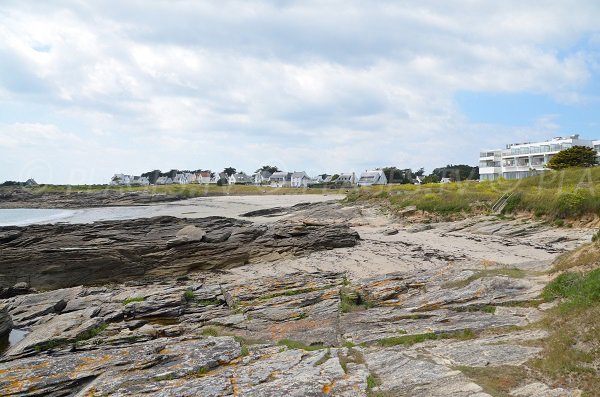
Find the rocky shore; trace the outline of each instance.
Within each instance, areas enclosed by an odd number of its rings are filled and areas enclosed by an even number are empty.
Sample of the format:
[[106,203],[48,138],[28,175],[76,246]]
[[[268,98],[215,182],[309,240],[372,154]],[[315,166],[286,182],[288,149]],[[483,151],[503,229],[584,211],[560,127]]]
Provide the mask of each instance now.
[[540,353],[539,343],[548,333],[533,326],[550,306],[538,298],[548,279],[547,271],[556,257],[590,239],[589,230],[557,230],[542,224],[483,217],[465,221],[425,225],[405,224],[369,209],[328,203],[269,212],[278,221],[261,226],[247,221],[216,217],[193,220],[166,217],[79,225],[37,226],[1,229],[0,246],[3,271],[14,274],[25,268],[32,276],[32,287],[52,289],[45,292],[29,293],[0,300],[0,315],[15,328],[27,332],[23,339],[10,345],[0,360],[0,390],[6,395],[95,396],[445,396],[492,397],[484,379],[513,371],[506,381],[511,396],[573,396],[579,393],[541,381],[524,370],[523,364]]
[[263,225],[256,225],[251,222],[219,217],[188,219],[169,217],[156,217],[131,220],[97,222],[89,224],[34,225],[23,227],[0,227],[0,254],[2,261],[0,272],[0,287],[7,288],[20,281],[27,281],[32,288],[50,289],[134,280],[155,279],[182,276],[194,271],[221,270],[245,264],[277,260],[289,255],[298,255],[320,250],[354,246],[358,240],[358,234],[345,225],[326,225],[308,224],[300,222]]
[[4,191],[0,191],[0,208],[55,208],[66,209],[99,207],[112,206],[124,206],[145,205],[178,201],[186,198],[181,196],[162,194],[153,194],[142,192],[122,192],[106,189],[108,190],[80,192],[79,191],[67,192],[48,192],[40,191],[32,192],[24,190]]

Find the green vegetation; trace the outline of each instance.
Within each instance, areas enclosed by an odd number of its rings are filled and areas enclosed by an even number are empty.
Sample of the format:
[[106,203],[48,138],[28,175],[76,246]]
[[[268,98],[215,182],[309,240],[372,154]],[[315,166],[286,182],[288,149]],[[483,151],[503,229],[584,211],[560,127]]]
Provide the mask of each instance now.
[[307,345],[301,342],[288,339],[283,339],[278,342],[278,345],[282,346],[286,346],[289,349],[297,349],[309,351],[321,350],[326,348],[325,346],[321,344],[313,345]]
[[38,352],[43,351],[51,350],[64,347],[68,345],[68,344],[82,342],[90,339],[98,335],[105,330],[109,325],[105,323],[103,323],[89,330],[83,332],[79,334],[73,339],[66,339],[62,338],[49,340],[49,341],[34,346],[34,350]]
[[352,290],[347,287],[342,287],[339,292],[340,300],[340,311],[343,313],[347,313],[357,311],[365,310],[370,308],[374,306],[371,302],[366,301],[357,291]]
[[216,328],[212,327],[206,327],[201,330],[200,335],[205,336],[211,336],[215,337],[219,335],[218,331]]
[[194,299],[194,292],[191,290],[186,290],[183,295],[184,299],[189,302],[190,301]]
[[[319,189],[299,188],[274,188],[262,186],[242,185],[229,185],[225,183],[219,186],[216,184],[205,185],[201,184],[171,185],[132,186],[90,185],[43,185],[22,187],[16,186],[0,186],[0,192],[19,190],[26,191],[32,193],[61,193],[65,194],[115,192],[122,193],[137,192],[151,194],[159,194],[172,195],[184,198],[233,195],[285,195],[308,194],[322,194],[323,190]],[[327,194],[344,194],[347,189],[327,189]]]
[[[584,391],[584,396],[595,396],[600,388],[600,379],[593,364],[600,361],[600,304],[600,268],[598,262],[600,255],[600,246],[596,243],[592,243],[558,259],[555,265],[555,270],[579,268],[589,269],[585,272],[566,272],[561,274],[546,286],[542,294],[544,300],[549,301],[557,298],[561,299],[560,304],[548,312],[543,324],[550,333],[549,337],[544,341],[542,356],[531,363],[534,368],[542,372],[544,376],[555,380],[567,387],[579,388]],[[575,263],[569,263],[571,259]]]
[[[522,213],[550,220],[576,218],[586,214],[591,215],[600,214],[600,166],[590,168],[570,168],[559,171],[549,171],[539,175],[519,180],[473,181],[467,181],[447,184],[405,185],[392,185],[365,187],[351,191],[345,200],[346,203],[362,202],[370,202],[381,205],[390,213],[400,213],[409,207],[416,208],[416,214],[436,215],[440,217],[465,216],[469,214],[481,214],[490,213],[493,205],[502,197],[512,193],[503,210],[504,215]],[[414,216],[415,211],[409,213]]]
[[291,289],[285,290],[272,293],[264,295],[258,298],[258,300],[267,300],[282,296],[293,296],[312,292],[319,291],[331,288],[332,287],[325,287],[311,288]]
[[198,299],[196,302],[198,306],[205,306],[214,305],[218,305],[222,302],[218,300],[220,299],[215,298],[212,298],[208,299]]
[[161,375],[154,378],[154,381],[160,382],[163,381],[169,381],[175,379],[173,374],[164,374],[166,375]]
[[475,338],[476,334],[470,329],[466,329],[460,332],[450,333],[430,333],[411,335],[404,335],[386,338],[377,341],[378,345],[385,347],[401,345],[407,346],[411,346],[415,344],[424,342],[428,340],[451,339],[457,339],[466,340]]
[[494,314],[496,311],[496,307],[494,306],[485,306],[480,310],[486,313]]
[[550,159],[546,167],[557,170],[573,167],[591,167],[597,164],[597,152],[592,148],[584,146],[574,146],[574,147],[560,151]]
[[314,366],[318,366],[324,363],[330,359],[331,357],[331,353],[330,349],[327,349],[327,351],[314,365]]
[[83,332],[78,335],[77,334],[76,340],[77,342],[87,340],[92,338],[96,336],[105,330],[108,326],[108,324],[104,323],[87,331]]
[[476,270],[474,274],[469,277],[465,279],[446,283],[443,286],[443,288],[462,288],[468,285],[472,282],[478,279],[486,277],[503,276],[514,278],[524,278],[527,274],[526,272],[520,269],[512,267],[503,267],[503,268]]
[[569,272],[561,274],[557,277],[544,288],[542,295],[545,301],[550,301],[556,298],[563,298],[565,301],[561,303],[560,308],[564,311],[568,311],[585,309],[594,305],[600,303],[600,268],[586,273],[581,273]]
[[596,266],[600,265],[600,243],[597,239],[594,243],[587,244],[574,251],[563,254],[556,259],[553,265],[553,271],[555,272],[564,271],[575,268]]
[[242,353],[240,353],[242,357],[245,357],[249,355],[249,350],[248,346],[249,342],[244,338],[239,336],[234,336],[234,339],[240,344],[241,352]]
[[367,377],[367,386],[368,390],[370,390],[376,387],[377,387],[377,383],[378,383],[375,377],[371,374],[370,373]]
[[141,302],[145,301],[145,298],[143,297],[129,297],[131,298],[127,298],[123,301],[123,305],[126,305],[132,302]]
[[455,368],[459,370],[469,378],[482,387],[484,392],[494,397],[510,397],[509,392],[520,385],[521,381],[526,378],[526,370],[522,367],[511,366],[487,367],[475,367],[459,366]]

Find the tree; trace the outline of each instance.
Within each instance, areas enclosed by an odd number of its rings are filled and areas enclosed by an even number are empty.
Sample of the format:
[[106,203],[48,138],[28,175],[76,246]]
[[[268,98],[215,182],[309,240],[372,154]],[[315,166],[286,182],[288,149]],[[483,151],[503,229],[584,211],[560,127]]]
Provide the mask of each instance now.
[[436,175],[440,180],[443,178],[449,178],[455,181],[472,180],[479,180],[479,169],[480,168],[462,164],[460,165],[452,165],[450,164],[445,167],[438,168],[434,169],[430,175]]
[[431,174],[431,175],[426,176],[422,179],[422,183],[424,184],[433,183],[438,183],[440,182],[440,178],[436,175],[435,174]]
[[237,172],[236,168],[230,167],[226,167],[223,172],[229,176],[230,176],[236,173]]
[[272,174],[276,172],[280,172],[280,169],[276,166],[265,165],[255,171],[257,173],[261,172],[262,171],[267,171],[271,173]]
[[590,167],[598,164],[597,153],[594,149],[584,146],[574,146],[559,152],[551,158],[547,165],[548,168],[558,170],[573,167]]
[[152,171],[151,171],[141,174],[142,177],[148,177],[150,185],[151,184],[155,184],[157,179],[162,175],[160,174],[162,174],[160,170],[154,170]]
[[388,183],[392,183],[407,184],[414,183],[417,175],[421,176],[424,172],[424,169],[421,169],[415,173],[410,169],[400,169],[396,167],[392,166],[390,167],[386,167],[382,169],[387,179]]

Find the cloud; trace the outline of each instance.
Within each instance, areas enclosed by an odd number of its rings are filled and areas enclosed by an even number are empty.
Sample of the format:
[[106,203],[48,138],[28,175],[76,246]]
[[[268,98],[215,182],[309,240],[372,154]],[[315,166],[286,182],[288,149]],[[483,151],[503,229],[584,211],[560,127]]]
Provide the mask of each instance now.
[[[35,155],[57,169],[88,166],[73,160],[56,159],[42,149],[48,145],[58,145],[96,163],[98,178],[80,182],[105,182],[113,171],[138,172],[153,168],[218,168],[230,165],[251,171],[267,159],[284,167],[319,171],[355,170],[391,164],[432,168],[448,162],[474,163],[480,146],[496,146],[516,134],[560,133],[561,125],[546,129],[546,124],[502,126],[470,122],[455,100],[456,92],[505,93],[527,93],[547,96],[565,106],[590,106],[597,99],[585,88],[597,78],[600,5],[595,1],[547,1],[543,7],[534,2],[513,1],[493,2],[465,0],[461,2],[422,1],[414,4],[392,1],[221,1],[217,3],[190,1],[74,1],[44,2],[5,0],[0,6],[0,100],[20,111],[0,117],[0,147],[25,151],[37,145]],[[10,179],[16,167],[8,164],[0,172],[0,178]],[[546,113],[533,115],[532,120],[542,120]]]

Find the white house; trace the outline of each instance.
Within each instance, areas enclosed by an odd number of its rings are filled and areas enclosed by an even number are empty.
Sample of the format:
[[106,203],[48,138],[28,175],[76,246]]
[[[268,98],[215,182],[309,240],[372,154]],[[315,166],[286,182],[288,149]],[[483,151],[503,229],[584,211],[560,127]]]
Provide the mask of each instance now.
[[130,185],[133,180],[133,176],[131,175],[124,174],[120,173],[122,174],[115,174],[111,179],[111,185]]
[[354,185],[356,182],[356,177],[354,172],[350,173],[341,173],[336,180],[336,182],[346,184]]
[[358,181],[358,186],[384,185],[388,183],[387,179],[383,170],[378,169],[378,170],[365,171],[361,175]]
[[270,176],[269,180],[272,187],[289,187],[291,184],[291,179],[292,173],[286,172],[275,172]]
[[223,172],[219,172],[221,173],[215,173],[213,177],[211,177],[210,182],[210,183],[215,184],[219,182],[220,181],[224,184],[228,184],[229,178],[227,174]]
[[166,185],[173,184],[173,180],[169,177],[165,176],[160,176],[162,177],[158,177],[155,183],[157,185]]
[[147,186],[150,184],[149,179],[148,177],[136,176],[134,176],[132,182],[131,180],[131,185],[136,185]]
[[186,173],[187,179],[189,184],[194,184],[198,183],[198,177],[196,173]]
[[534,175],[547,170],[546,165],[554,155],[560,151],[576,146],[586,146],[592,148],[600,154],[600,140],[590,140],[580,139],[578,134],[567,137],[558,137],[542,142],[508,144],[505,149],[493,149],[480,152],[479,159],[479,167],[480,181],[489,180],[494,180],[502,177],[506,179],[519,179]]
[[330,182],[331,180],[332,175],[326,174],[321,174],[312,178],[312,182],[315,183],[319,183]]
[[202,171],[195,174],[196,178],[196,182],[200,184],[209,184],[211,181],[211,172],[209,171]]
[[311,179],[304,171],[300,171],[302,172],[295,172],[291,174],[290,186],[293,187],[299,188],[303,187],[306,188]]
[[188,184],[189,182],[188,176],[187,174],[179,173],[178,175],[177,173],[173,179],[173,184]]
[[255,185],[260,185],[268,183],[272,174],[271,172],[264,170],[263,170],[253,174],[253,181]]
[[252,184],[254,179],[243,172],[239,172],[241,173],[236,173],[231,175],[228,180],[229,184]]

